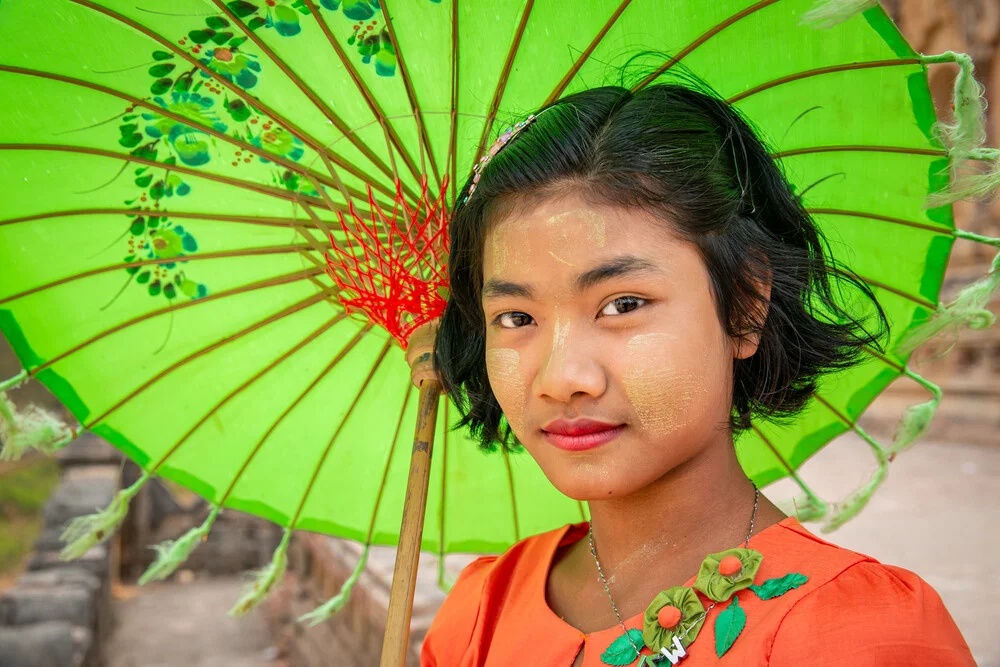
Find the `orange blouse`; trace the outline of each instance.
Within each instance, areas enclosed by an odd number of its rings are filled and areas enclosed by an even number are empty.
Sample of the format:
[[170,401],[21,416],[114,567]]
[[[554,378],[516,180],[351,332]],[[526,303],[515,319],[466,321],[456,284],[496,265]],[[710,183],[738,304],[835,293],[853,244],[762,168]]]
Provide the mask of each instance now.
[[[746,627],[721,659],[715,655],[714,620],[728,605],[717,604],[679,665],[686,667],[723,664],[746,666],[799,667],[975,666],[972,654],[937,593],[915,574],[823,541],[805,529],[790,516],[755,535],[749,546],[765,556],[753,583],[795,572],[809,577],[805,584],[766,602],[747,589],[736,594],[746,615]],[[522,540],[500,556],[481,557],[465,568],[433,621],[421,649],[421,667],[569,667],[584,647],[584,667],[602,667],[601,654],[623,633],[619,625],[585,635],[552,612],[545,599],[546,581],[556,549],[587,536],[588,523],[577,523]],[[642,629],[643,615],[639,614],[625,621],[626,628]],[[712,602],[698,593],[706,608]]]

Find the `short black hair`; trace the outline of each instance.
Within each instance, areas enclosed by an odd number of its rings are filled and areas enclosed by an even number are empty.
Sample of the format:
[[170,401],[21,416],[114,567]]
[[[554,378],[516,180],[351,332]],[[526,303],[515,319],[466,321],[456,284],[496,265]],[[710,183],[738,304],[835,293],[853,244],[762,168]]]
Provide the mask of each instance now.
[[[450,296],[436,340],[435,361],[445,388],[462,412],[458,427],[469,427],[485,449],[518,446],[490,385],[485,362],[485,318],[481,306],[483,242],[490,225],[510,214],[517,207],[529,207],[547,198],[577,192],[591,203],[647,210],[699,248],[709,274],[718,317],[730,337],[760,335],[759,348],[749,359],[735,359],[730,429],[733,435],[749,428],[753,419],[783,420],[798,414],[816,390],[818,378],[824,373],[850,367],[862,360],[866,347],[880,351],[889,326],[881,306],[865,282],[831,256],[827,242],[760,137],[739,113],[709,90],[679,83],[662,83],[634,91],[618,86],[600,87],[569,95],[535,113],[537,118],[510,141],[486,166],[473,194],[465,201],[471,178],[457,197],[450,223]],[[766,317],[762,317],[764,299],[754,286],[768,280],[772,284]]]

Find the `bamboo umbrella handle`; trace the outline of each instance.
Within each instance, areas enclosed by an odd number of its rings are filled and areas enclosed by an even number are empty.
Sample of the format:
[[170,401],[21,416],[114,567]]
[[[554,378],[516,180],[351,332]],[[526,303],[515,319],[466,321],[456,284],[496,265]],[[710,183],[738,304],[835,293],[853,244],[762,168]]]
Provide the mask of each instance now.
[[441,386],[437,380],[425,380],[420,385],[417,421],[402,517],[401,527],[391,587],[386,627],[381,654],[380,667],[400,667],[405,664],[409,635],[423,525],[429,482],[431,452],[433,444]]

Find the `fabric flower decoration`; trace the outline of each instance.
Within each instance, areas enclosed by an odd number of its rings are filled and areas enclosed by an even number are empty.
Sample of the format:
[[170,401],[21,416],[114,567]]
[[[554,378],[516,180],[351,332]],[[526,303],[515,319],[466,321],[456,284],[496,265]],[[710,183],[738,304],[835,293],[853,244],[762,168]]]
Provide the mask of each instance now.
[[743,548],[736,548],[708,555],[702,563],[693,587],[714,601],[721,602],[729,599],[735,592],[750,587],[763,560],[763,556],[759,551]]
[[691,587],[676,586],[659,593],[645,610],[642,637],[643,641],[654,653],[658,653],[662,647],[672,648],[674,637],[678,637],[685,648],[691,644],[697,636],[705,620],[704,607],[697,594]]

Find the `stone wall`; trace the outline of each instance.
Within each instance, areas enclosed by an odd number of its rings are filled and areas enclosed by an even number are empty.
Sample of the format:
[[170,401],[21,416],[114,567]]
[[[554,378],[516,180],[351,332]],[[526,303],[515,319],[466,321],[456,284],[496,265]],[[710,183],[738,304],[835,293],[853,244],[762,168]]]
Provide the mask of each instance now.
[[[295,621],[298,617],[309,612],[337,593],[358,560],[362,547],[356,542],[296,531],[289,550],[289,571],[281,586],[267,601],[265,612],[276,636],[275,643],[284,658],[294,667],[317,667],[335,664],[339,667],[371,667],[379,663],[396,549],[385,547],[372,547],[366,568],[354,588],[349,602],[336,616],[313,629]],[[421,552],[413,608],[407,667],[417,667],[420,647],[427,630],[445,595],[437,586],[437,557]],[[472,557],[461,555],[450,556],[445,560],[448,573],[453,580]]]
[[0,597],[0,663],[5,667],[98,667],[104,664],[102,647],[112,628],[111,583],[117,560],[117,537],[93,547],[81,559],[71,562],[60,561],[58,553],[63,546],[59,537],[66,522],[108,505],[119,488],[120,455],[108,445],[91,435],[83,435],[74,446],[60,453],[63,472],[57,489],[44,508],[44,530],[36,544],[26,573]]

